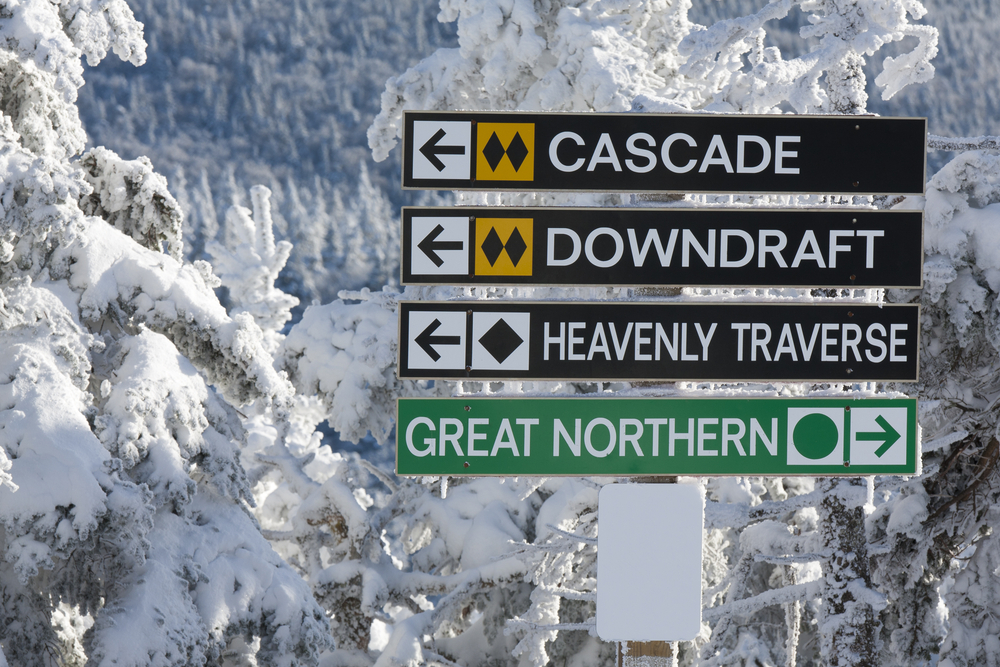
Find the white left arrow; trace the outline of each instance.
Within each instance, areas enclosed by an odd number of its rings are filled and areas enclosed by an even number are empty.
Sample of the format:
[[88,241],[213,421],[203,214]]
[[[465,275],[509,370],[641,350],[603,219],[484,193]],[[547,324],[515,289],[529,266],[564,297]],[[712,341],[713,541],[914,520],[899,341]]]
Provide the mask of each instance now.
[[466,314],[462,311],[410,311],[408,315],[407,368],[427,370],[452,370],[465,368],[466,348]]
[[414,276],[431,275],[467,275],[469,271],[469,218],[465,216],[425,216],[412,218],[410,222],[410,271]]
[[414,180],[445,179],[467,180],[471,178],[472,126],[470,121],[414,121],[412,143],[414,149],[412,155],[412,175]]

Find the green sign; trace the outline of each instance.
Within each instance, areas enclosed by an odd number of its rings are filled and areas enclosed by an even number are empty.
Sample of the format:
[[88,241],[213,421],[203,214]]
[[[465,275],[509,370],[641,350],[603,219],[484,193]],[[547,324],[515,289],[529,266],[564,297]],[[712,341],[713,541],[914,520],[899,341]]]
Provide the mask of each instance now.
[[399,399],[397,426],[397,473],[403,475],[544,476],[568,475],[597,476],[670,475],[754,476],[916,474],[918,461],[917,404],[916,399],[827,399],[499,398],[433,398],[425,399]]

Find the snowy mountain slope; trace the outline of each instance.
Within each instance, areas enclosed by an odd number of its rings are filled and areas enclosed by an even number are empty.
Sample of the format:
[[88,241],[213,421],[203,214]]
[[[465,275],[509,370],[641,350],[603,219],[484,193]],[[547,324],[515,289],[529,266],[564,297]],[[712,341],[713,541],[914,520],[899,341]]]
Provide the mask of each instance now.
[[[356,266],[346,266],[345,255],[382,242],[358,228],[395,226],[395,215],[380,199],[397,207],[403,202],[396,159],[377,165],[370,159],[364,132],[376,113],[385,80],[437,48],[455,44],[454,27],[436,22],[437,7],[423,0],[323,0],[206,2],[202,0],[137,0],[131,4],[150,44],[148,62],[142,67],[108,60],[88,70],[78,103],[92,146],[104,145],[122,155],[149,155],[157,171],[165,175],[186,216],[186,255],[199,258],[222,225],[225,211],[232,203],[249,204],[248,189],[257,183],[270,187],[278,235],[296,242],[280,285],[308,305],[314,298],[329,302],[340,288],[378,287],[394,278],[395,258],[390,250],[388,262],[361,257]],[[352,210],[350,201],[367,194],[372,211]]]

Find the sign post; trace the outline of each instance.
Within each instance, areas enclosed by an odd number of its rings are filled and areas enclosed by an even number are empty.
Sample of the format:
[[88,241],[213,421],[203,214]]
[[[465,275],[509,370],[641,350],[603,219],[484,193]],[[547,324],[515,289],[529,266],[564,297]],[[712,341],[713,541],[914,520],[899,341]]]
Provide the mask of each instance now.
[[[784,115],[407,112],[403,115],[403,188],[464,190],[887,195],[923,194],[925,185],[926,118]],[[917,380],[920,307],[865,304],[467,302],[400,302],[399,378],[445,379],[860,382]],[[810,210],[451,208],[403,210],[402,284],[634,286],[657,288],[692,286],[857,288],[922,286],[922,218],[920,213],[838,209]],[[598,475],[630,476],[723,475],[913,475],[920,466],[915,399],[467,399],[398,399],[397,472],[402,475]],[[686,639],[696,634],[701,588],[684,588],[692,608],[677,615],[663,601],[677,591],[650,591],[646,581],[629,578],[657,566],[646,557],[676,550],[663,540],[680,524],[639,525],[613,496],[648,493],[647,505],[684,491],[655,491],[657,485],[610,485],[602,488],[599,563],[623,559],[599,575],[597,630],[603,639],[628,641],[637,656],[669,656],[670,645],[649,638]],[[679,589],[700,579],[700,552],[690,570],[666,583]],[[683,543],[701,541],[701,521],[689,522]],[[634,630],[654,616],[653,626]]]
[[923,194],[925,181],[926,119],[855,116],[668,114],[403,112],[403,188],[413,189],[560,191],[869,194]]

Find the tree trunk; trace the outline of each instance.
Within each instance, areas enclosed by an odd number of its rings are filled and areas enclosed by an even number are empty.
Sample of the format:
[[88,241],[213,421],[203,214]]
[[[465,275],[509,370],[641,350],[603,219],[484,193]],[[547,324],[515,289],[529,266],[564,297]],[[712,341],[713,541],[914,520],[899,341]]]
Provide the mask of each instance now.
[[821,620],[822,654],[830,667],[878,667],[879,615],[871,603],[883,596],[872,589],[866,538],[863,504],[866,496],[863,479],[824,479],[818,484],[826,492],[820,507],[824,547],[832,556],[822,564],[826,585]]

